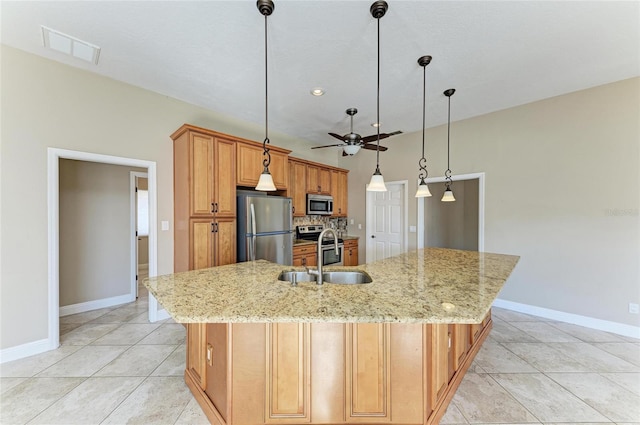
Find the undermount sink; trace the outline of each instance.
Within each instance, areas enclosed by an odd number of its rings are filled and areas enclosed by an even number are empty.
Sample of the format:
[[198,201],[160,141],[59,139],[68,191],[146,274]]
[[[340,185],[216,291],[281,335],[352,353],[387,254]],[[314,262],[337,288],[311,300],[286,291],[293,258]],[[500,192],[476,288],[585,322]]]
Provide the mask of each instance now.
[[328,272],[323,272],[323,280],[325,283],[342,284],[364,284],[372,282],[372,278],[366,272],[362,271],[332,271]]
[[[366,272],[357,270],[355,271],[333,271],[323,272],[323,283],[344,284],[364,284],[372,282],[372,278]],[[277,280],[292,282],[295,276],[296,282],[316,282],[316,276],[303,271],[282,271],[278,276]]]
[[316,276],[308,274],[304,271],[282,271],[278,276],[278,281],[285,281],[292,282],[295,276],[297,282],[316,282]]

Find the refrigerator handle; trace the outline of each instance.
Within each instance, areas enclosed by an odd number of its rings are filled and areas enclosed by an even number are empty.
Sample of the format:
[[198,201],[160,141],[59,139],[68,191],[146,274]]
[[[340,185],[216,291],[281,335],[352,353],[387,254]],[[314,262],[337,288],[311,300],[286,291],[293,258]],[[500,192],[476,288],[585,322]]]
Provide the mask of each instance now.
[[254,205],[255,204],[251,203],[250,206],[251,221],[252,235],[251,257],[251,261],[255,261],[256,253],[256,221]]

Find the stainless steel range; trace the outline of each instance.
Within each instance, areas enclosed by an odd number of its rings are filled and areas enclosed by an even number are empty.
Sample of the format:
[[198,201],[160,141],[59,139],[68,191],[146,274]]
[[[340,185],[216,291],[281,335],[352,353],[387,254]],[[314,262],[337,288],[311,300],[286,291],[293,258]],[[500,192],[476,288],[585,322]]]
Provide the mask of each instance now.
[[[342,239],[338,237],[338,254],[335,253],[334,240],[332,237],[325,237],[322,241],[321,257],[323,266],[328,265],[343,265],[344,244]],[[306,225],[304,226],[296,226],[296,235],[297,239],[313,241],[317,242],[320,233],[325,229],[325,225]]]

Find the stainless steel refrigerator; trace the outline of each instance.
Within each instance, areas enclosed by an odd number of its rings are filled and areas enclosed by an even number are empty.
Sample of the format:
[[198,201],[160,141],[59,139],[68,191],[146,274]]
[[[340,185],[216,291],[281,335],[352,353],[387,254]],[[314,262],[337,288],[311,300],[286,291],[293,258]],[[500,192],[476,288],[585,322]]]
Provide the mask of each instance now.
[[292,202],[291,198],[264,195],[260,193],[249,192],[238,194],[237,199],[238,222],[237,261],[239,262],[263,259],[285,265],[293,265],[293,245],[294,231],[292,227]]

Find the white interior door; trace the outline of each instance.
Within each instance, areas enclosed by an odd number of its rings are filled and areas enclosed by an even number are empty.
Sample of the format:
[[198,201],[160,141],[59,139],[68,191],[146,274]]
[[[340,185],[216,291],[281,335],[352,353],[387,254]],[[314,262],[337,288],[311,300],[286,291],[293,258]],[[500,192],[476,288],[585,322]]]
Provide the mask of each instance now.
[[406,222],[407,182],[393,182],[386,184],[388,190],[384,192],[367,192],[367,251],[366,256],[367,262],[379,260],[405,252],[407,245]]

